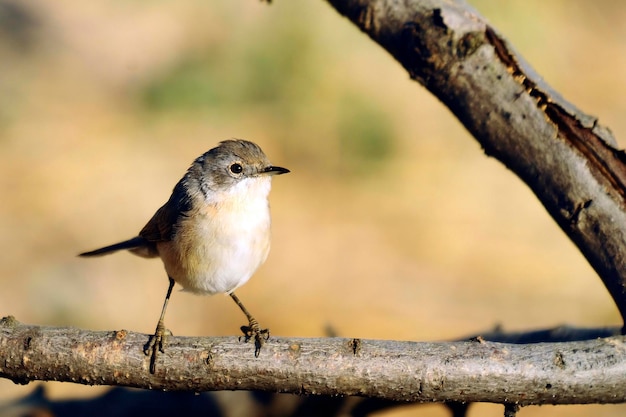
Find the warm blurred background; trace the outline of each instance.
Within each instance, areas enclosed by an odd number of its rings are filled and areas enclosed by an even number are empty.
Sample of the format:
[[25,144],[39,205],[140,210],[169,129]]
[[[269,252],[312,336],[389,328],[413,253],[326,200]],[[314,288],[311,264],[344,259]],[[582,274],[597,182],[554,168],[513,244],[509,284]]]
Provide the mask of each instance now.
[[[103,330],[124,329],[153,332],[168,284],[161,263],[123,254],[86,261],[75,254],[133,236],[165,200],[192,160],[224,138],[239,137],[259,142],[274,163],[291,169],[293,173],[275,179],[271,197],[273,210],[273,248],[267,263],[238,294],[260,322],[279,336],[322,336],[329,325],[341,336],[412,340],[443,340],[485,330],[501,323],[507,331],[567,324],[585,326],[619,325],[619,316],[600,280],[526,187],[496,160],[488,158],[455,118],[386,53],[321,0],[297,1],[275,0],[271,7],[254,0],[206,1],[0,0],[0,280],[0,316],[12,314],[21,322]],[[563,96],[610,127],[623,147],[626,134],[626,7],[614,1],[471,1]],[[176,335],[235,335],[245,318],[227,296],[201,297],[174,292],[165,323]],[[623,416],[626,406],[580,406],[523,408],[519,416]],[[56,383],[47,385],[53,398],[97,395],[105,388]],[[0,379],[0,401],[26,395],[36,384],[22,387]],[[469,416],[500,416],[501,406],[479,404]],[[420,416],[446,416],[442,407],[430,405],[417,411]],[[416,411],[407,408],[385,415],[404,416]]]

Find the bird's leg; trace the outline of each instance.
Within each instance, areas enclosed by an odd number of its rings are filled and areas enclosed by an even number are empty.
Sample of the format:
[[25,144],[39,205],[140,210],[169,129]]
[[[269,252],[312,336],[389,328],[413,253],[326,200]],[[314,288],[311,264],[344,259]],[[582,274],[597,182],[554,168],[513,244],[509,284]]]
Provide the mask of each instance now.
[[244,335],[244,341],[247,342],[254,337],[255,343],[255,357],[258,357],[262,346],[269,339],[270,335],[269,329],[261,329],[257,321],[248,311],[236,295],[232,291],[229,295],[239,307],[246,316],[249,322],[248,326],[241,326],[241,330]]
[[164,318],[170,296],[175,283],[175,281],[169,276],[169,285],[162,309],[160,317],[154,333],[149,339],[147,343],[144,347],[144,355],[150,355],[150,373],[155,374],[155,369],[156,359],[159,352],[164,353],[168,335],[171,334],[165,327],[164,322]]

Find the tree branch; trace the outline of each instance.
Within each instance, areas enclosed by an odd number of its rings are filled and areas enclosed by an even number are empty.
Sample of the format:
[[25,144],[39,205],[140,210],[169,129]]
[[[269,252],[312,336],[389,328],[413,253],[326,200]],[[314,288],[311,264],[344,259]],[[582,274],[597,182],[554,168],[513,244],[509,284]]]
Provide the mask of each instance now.
[[21,324],[11,317],[0,320],[0,376],[22,384],[35,380],[53,380],[95,385],[113,385],[166,390],[204,391],[221,390],[258,390],[304,394],[367,396],[397,401],[431,402],[436,401],[513,403],[521,405],[540,404],[616,403],[626,401],[626,338],[621,336],[569,343],[538,343],[523,345],[488,342],[478,338],[471,341],[428,343],[381,341],[340,338],[318,339],[291,338],[271,338],[256,359],[253,346],[240,342],[234,337],[172,337],[154,375],[148,372],[149,360],[142,352],[149,335],[125,331],[93,332],[70,328],[43,327]]
[[501,161],[530,187],[559,226],[577,246],[603,280],[624,319],[626,311],[626,155],[616,147],[616,143],[609,130],[599,124],[596,118],[583,113],[547,85],[511,46],[486,20],[462,1],[424,0],[327,0],[339,13],[347,17],[402,64],[412,77],[440,99],[478,140],[486,152]]

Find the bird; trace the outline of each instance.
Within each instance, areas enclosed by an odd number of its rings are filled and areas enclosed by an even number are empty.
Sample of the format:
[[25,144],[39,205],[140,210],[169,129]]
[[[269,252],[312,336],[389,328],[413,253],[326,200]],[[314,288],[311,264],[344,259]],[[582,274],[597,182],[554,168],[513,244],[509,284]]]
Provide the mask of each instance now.
[[150,372],[155,374],[158,354],[165,352],[168,333],[164,321],[168,303],[175,283],[181,285],[185,291],[201,295],[223,293],[228,294],[246,316],[249,325],[240,327],[246,342],[254,338],[256,358],[265,341],[269,339],[269,329],[262,329],[233,291],[246,283],[268,256],[270,248],[270,211],[268,199],[272,176],[290,173],[288,169],[272,165],[260,147],[253,142],[241,139],[230,139],[224,141],[195,159],[182,178],[175,186],[169,200],[161,206],[136,236],[127,240],[87,252],[79,253],[79,257],[96,257],[124,250],[145,258],[161,257],[169,282],[167,292],[155,331],[144,347],[145,356],[150,356]]

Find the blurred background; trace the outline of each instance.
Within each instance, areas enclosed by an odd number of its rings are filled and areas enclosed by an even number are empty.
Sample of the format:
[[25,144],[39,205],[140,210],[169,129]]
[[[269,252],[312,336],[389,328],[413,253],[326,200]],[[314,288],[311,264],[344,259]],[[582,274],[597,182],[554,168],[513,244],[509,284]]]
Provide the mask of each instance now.
[[[600,280],[525,185],[498,162],[487,156],[453,116],[384,51],[323,1],[276,1],[270,6],[253,0],[207,1],[0,0],[0,281],[0,316],[11,315],[26,323],[103,330],[126,329],[147,333],[154,330],[168,283],[160,260],[149,261],[124,253],[97,259],[78,259],[75,254],[134,236],[166,199],[193,159],[226,138],[245,138],[259,143],[275,164],[291,168],[292,174],[275,178],[271,198],[273,214],[273,247],[268,261],[238,294],[257,319],[279,336],[324,337],[328,325],[340,336],[400,340],[444,340],[484,331],[500,323],[507,330],[533,329],[566,323],[581,326],[619,325],[619,316]],[[626,136],[626,25],[626,8],[614,1],[470,1],[564,97],[611,128],[622,147]],[[174,292],[165,322],[175,335],[236,335],[245,318],[227,296],[202,297]],[[529,407],[519,416],[623,416],[625,406],[581,406],[573,407]],[[52,398],[91,397],[107,388],[51,383],[47,385]],[[35,388],[0,380],[0,401],[21,397]],[[407,407],[380,415],[446,416],[443,407],[430,405],[417,410]],[[500,416],[502,406],[478,404],[469,415]]]

